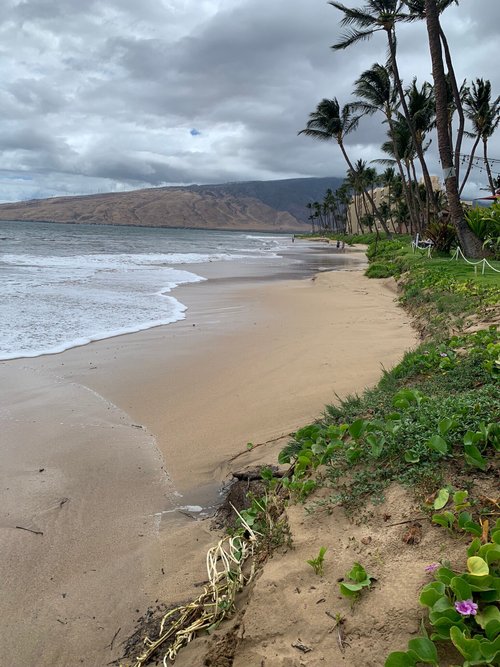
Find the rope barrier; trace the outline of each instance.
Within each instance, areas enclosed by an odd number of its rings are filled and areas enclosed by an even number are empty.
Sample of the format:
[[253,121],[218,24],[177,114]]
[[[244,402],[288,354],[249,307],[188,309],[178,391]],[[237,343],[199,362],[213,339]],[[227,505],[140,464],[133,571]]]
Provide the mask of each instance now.
[[476,262],[472,262],[466,258],[461,249],[459,245],[452,256],[450,261],[454,260],[458,260],[460,255],[464,259],[466,263],[475,267],[475,271],[477,274],[477,266],[481,264],[482,266],[482,270],[481,272],[483,276],[485,273],[486,265],[490,268],[495,272],[500,273],[500,271],[494,267],[484,258]]

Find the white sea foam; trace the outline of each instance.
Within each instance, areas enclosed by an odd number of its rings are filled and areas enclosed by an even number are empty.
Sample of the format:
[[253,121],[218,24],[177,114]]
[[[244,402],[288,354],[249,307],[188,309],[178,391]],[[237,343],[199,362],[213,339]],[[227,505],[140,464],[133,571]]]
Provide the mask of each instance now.
[[0,223],[1,248],[6,252],[0,255],[0,278],[2,289],[0,305],[0,360],[55,353],[96,340],[139,331],[184,319],[186,307],[170,294],[178,285],[197,282],[205,279],[195,273],[181,269],[182,265],[276,256],[280,238],[260,237],[247,237],[243,234],[207,233],[184,230],[155,230],[80,227],[39,223]]

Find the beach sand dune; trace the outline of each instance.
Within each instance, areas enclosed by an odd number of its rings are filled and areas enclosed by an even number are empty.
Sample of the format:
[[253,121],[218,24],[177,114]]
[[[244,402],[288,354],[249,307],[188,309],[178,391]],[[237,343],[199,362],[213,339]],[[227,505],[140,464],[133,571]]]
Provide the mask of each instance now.
[[57,355],[0,363],[2,447],[0,536],[2,595],[0,601],[2,660],[11,667],[103,666],[122,654],[121,642],[132,632],[135,620],[158,600],[170,604],[190,597],[204,578],[204,551],[216,540],[207,522],[195,522],[176,508],[209,507],[218,501],[220,485],[230,467],[229,460],[247,447],[248,442],[260,444],[286,434],[321,414],[324,404],[376,382],[383,367],[391,367],[416,340],[407,315],[395,303],[393,290],[383,281],[368,281],[359,270],[319,273],[314,279],[235,282],[214,280],[176,290],[176,296],[190,307],[186,321],[104,341]]

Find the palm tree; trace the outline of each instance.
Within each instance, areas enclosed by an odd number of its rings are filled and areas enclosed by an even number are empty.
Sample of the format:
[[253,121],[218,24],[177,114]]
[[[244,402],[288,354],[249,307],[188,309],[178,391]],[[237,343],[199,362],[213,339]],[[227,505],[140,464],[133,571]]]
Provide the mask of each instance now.
[[400,157],[406,172],[406,178],[404,182],[408,182],[408,196],[405,197],[410,221],[410,232],[419,231],[424,227],[423,205],[421,199],[417,182],[414,162],[417,156],[409,127],[404,117],[399,113],[393,123],[393,132],[389,134],[390,139],[382,144],[382,150],[389,155],[392,159],[380,159],[376,161],[382,164],[390,164],[395,162],[395,150]]
[[313,206],[312,202],[308,202],[306,205],[310,212],[308,218],[311,222],[312,228],[312,233],[314,236],[315,232],[315,216],[312,211],[313,207]]
[[[386,220],[380,211],[375,201],[374,192],[374,188],[378,183],[378,175],[375,169],[367,166],[365,160],[359,159],[349,173],[355,188],[361,195],[365,215],[365,219],[371,219],[376,218],[379,222],[386,235],[390,237],[391,233],[387,225]],[[368,200],[369,205],[365,202]]]
[[[381,181],[383,186],[387,189],[387,197],[383,204],[386,204],[385,211],[387,212],[387,216],[391,221],[394,231],[396,232],[394,225],[394,221],[392,212],[393,202],[393,188],[395,183],[396,177],[395,171],[393,167],[387,167],[383,173],[381,177]],[[385,218],[384,212],[381,204],[381,212]]]
[[[416,153],[420,152],[424,154],[431,142],[426,143],[426,138],[428,134],[434,126],[435,112],[434,94],[432,86],[425,81],[420,89],[417,86],[415,77],[411,85],[406,91],[408,102],[408,107],[415,133],[414,138],[417,142],[415,149]],[[429,191],[433,199],[429,201],[429,192],[426,187],[426,194],[425,221],[427,226],[430,220],[430,209],[434,208],[435,198],[433,190]],[[413,161],[412,168],[418,199],[418,183]]]
[[337,197],[342,209],[344,216],[345,228],[350,235],[352,232],[352,224],[350,204],[351,204],[352,196],[351,188],[347,180],[342,183],[342,185],[336,190]]
[[[394,138],[394,115],[398,105],[398,96],[396,88],[393,86],[389,68],[385,66],[375,63],[371,68],[362,73],[356,82],[353,94],[359,99],[350,106],[354,109],[368,115],[372,115],[379,111],[383,113],[389,126],[390,131],[389,136]],[[398,153],[397,144],[394,139],[393,153],[402,181],[404,194],[407,200],[410,216],[414,218],[415,214],[411,205],[409,189],[405,179],[401,158]]]
[[[355,173],[355,169],[351,162],[344,145],[344,138],[358,126],[360,116],[353,114],[352,106],[348,104],[341,108],[337,99],[323,99],[317,106],[315,111],[311,113],[305,129],[301,130],[298,134],[303,134],[318,140],[325,141],[336,140],[350,171]],[[368,195],[374,214],[379,217],[377,208],[372,198]],[[391,235],[381,216],[379,219],[387,235]]]
[[469,176],[476,149],[481,139],[483,142],[483,154],[490,187],[492,194],[495,194],[495,187],[488,159],[487,148],[488,141],[496,130],[500,122],[500,96],[493,103],[491,100],[491,84],[489,80],[484,80],[478,78],[472,85],[465,98],[465,113],[472,123],[473,129],[473,133],[467,133],[475,139],[466,173],[460,188],[459,193],[461,193]]
[[448,117],[446,79],[443,61],[441,44],[438,0],[425,0],[425,11],[427,31],[432,64],[436,110],[436,125],[441,163],[446,190],[451,221],[454,226],[465,253],[472,257],[480,257],[484,255],[481,242],[472,232],[464,218],[458,188],[448,130]]
[[374,63],[371,68],[363,72],[356,81],[353,94],[362,100],[351,104],[353,109],[361,111],[363,114],[372,115],[378,111],[382,112],[389,123],[397,106],[397,90],[393,87],[389,69],[378,63]]
[[350,105],[346,105],[341,109],[337,98],[331,99],[323,99],[317,106],[315,111],[311,113],[305,129],[298,132],[299,135],[303,134],[317,140],[326,141],[335,140],[339,147],[349,168],[354,169],[345,149],[344,142],[345,136],[356,129],[358,125],[360,116],[352,114],[352,109]]
[[[461,146],[463,139],[465,128],[465,117],[463,107],[463,100],[464,84],[459,88],[454,69],[451,54],[446,36],[440,23],[439,28],[440,39],[444,50],[448,73],[448,81],[451,91],[451,96],[454,102],[454,108],[457,112],[459,117],[459,125],[457,131],[457,139],[455,145],[454,158],[457,183],[459,179],[460,161]],[[425,20],[426,16],[425,11],[425,0],[405,0],[406,5],[411,12],[405,21]],[[440,14],[452,4],[458,5],[458,0],[438,0],[437,4],[437,8]]]
[[384,31],[388,41],[391,67],[394,80],[399,96],[404,115],[409,126],[421,167],[429,201],[433,199],[432,194],[433,190],[431,178],[421,148],[418,144],[414,128],[405,97],[396,56],[396,40],[395,29],[396,23],[411,20],[411,15],[403,11],[405,4],[404,0],[366,0],[366,5],[362,9],[345,7],[342,3],[330,0],[328,4],[343,12],[344,16],[340,25],[348,28],[339,41],[330,48],[337,50],[342,50],[358,42],[369,39],[377,32]]

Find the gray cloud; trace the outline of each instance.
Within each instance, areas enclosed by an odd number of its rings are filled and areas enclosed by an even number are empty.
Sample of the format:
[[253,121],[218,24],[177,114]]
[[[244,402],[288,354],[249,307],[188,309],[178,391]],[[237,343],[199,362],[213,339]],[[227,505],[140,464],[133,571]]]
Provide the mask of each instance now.
[[[142,0],[107,0],[106,4],[92,0],[6,0],[0,24],[0,63],[4,77],[0,91],[0,148],[3,152],[0,173],[0,201],[75,192],[115,191],[151,185],[345,174],[345,164],[336,146],[314,142],[296,133],[305,126],[308,115],[323,97],[338,97],[342,104],[350,100],[354,79],[375,62],[385,62],[386,50],[383,34],[341,53],[329,49],[340,33],[338,12],[323,0],[233,0],[230,4],[221,0]],[[497,28],[500,17],[499,0],[482,0],[480,13],[474,0],[464,0],[447,11],[442,20],[453,52],[458,77],[471,79],[479,76],[491,79],[495,93],[500,92],[500,74],[496,66]],[[405,81],[431,79],[424,24],[401,25],[398,43],[401,73]],[[378,116],[363,119],[357,132],[345,141],[354,160],[381,158],[380,146],[386,130]],[[427,155],[433,172],[439,173],[435,139]],[[474,171],[470,193],[485,185],[484,173]],[[500,137],[493,138],[490,155],[500,158]],[[349,6],[363,5],[363,0],[351,0]]]

